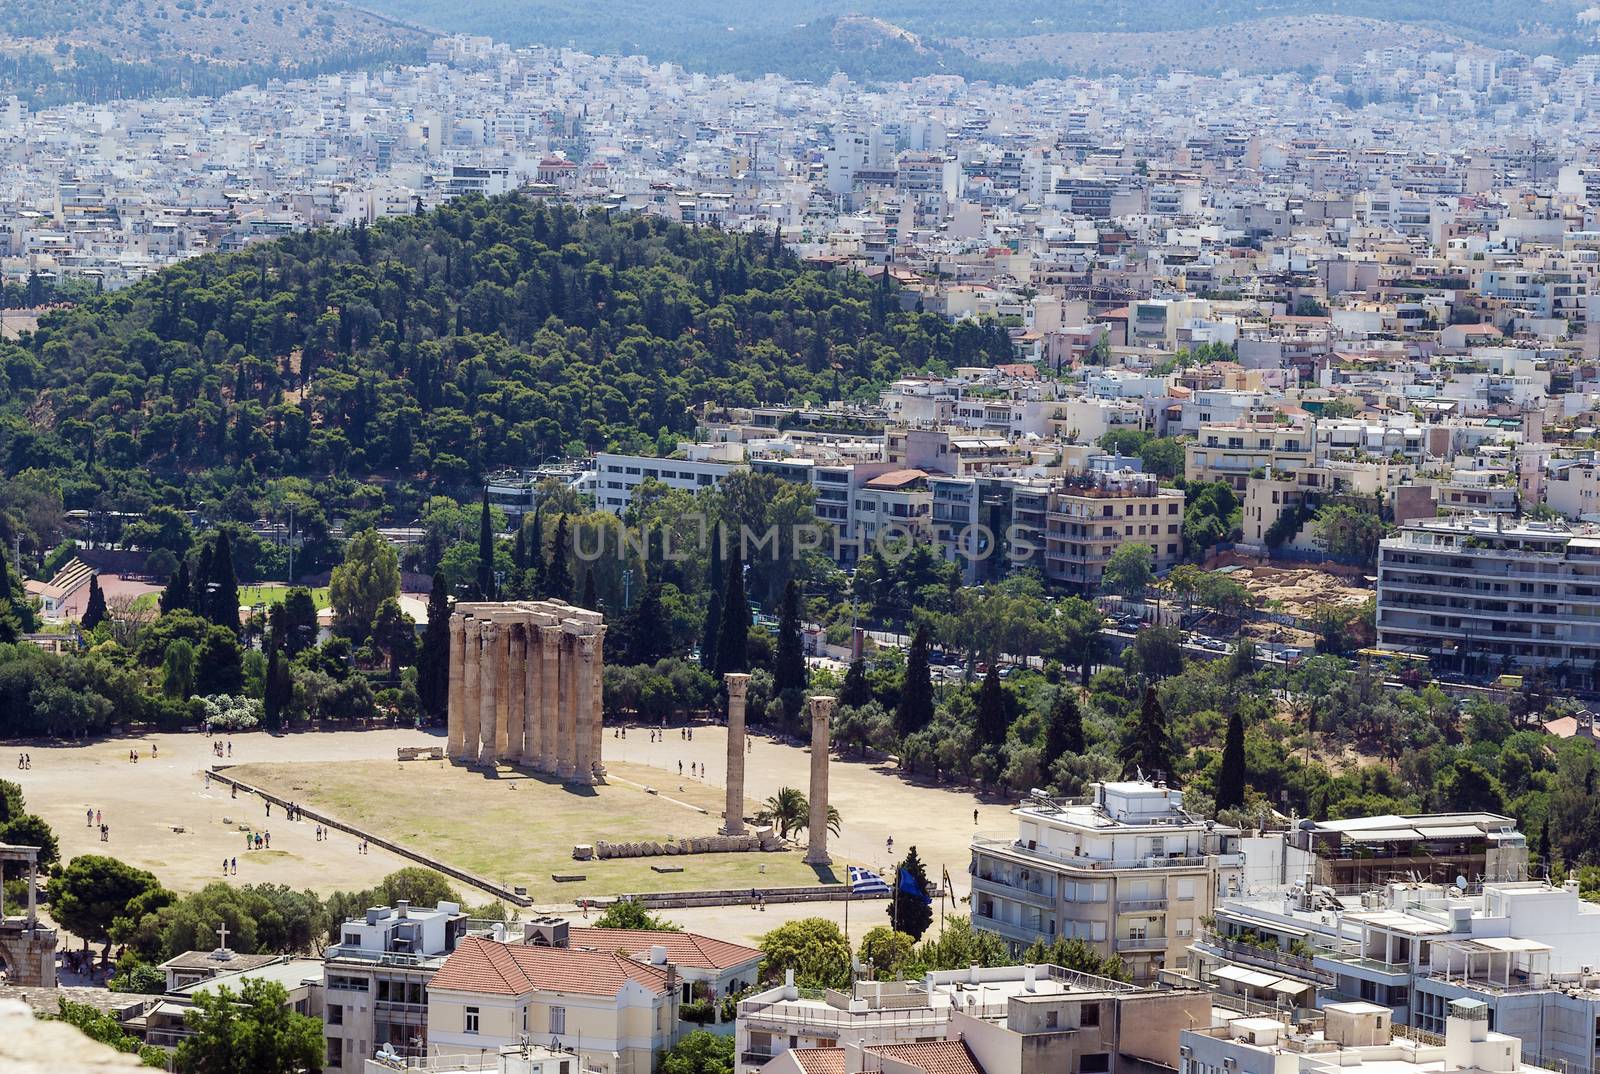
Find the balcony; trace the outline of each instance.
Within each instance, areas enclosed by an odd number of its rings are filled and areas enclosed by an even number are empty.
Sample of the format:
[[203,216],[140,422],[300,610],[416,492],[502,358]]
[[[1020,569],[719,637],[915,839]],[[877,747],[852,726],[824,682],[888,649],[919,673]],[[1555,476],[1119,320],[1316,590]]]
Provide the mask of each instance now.
[[1117,913],[1129,913],[1151,911],[1165,911],[1168,906],[1168,899],[1164,896],[1159,897],[1119,899],[1117,903]]
[[972,878],[973,889],[1005,898],[1019,900],[1047,909],[1053,909],[1056,901],[1054,896],[1036,888],[1011,882],[998,876],[986,876],[976,873]]
[[1117,953],[1132,952],[1163,952],[1167,950],[1168,942],[1168,936],[1157,936],[1117,938],[1114,942],[1114,948]]

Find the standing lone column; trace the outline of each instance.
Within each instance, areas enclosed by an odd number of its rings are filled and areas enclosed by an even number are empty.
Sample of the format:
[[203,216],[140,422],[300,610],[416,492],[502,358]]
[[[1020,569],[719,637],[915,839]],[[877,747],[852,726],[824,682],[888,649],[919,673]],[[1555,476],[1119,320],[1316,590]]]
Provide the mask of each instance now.
[[449,655],[447,711],[447,756],[452,759],[458,759],[463,753],[462,736],[466,616],[455,614],[449,619]]
[[491,621],[485,623],[482,629],[482,668],[480,672],[480,725],[481,735],[478,756],[479,763],[493,765],[496,761],[497,727],[502,659],[500,654],[503,644],[499,625]]
[[750,675],[742,673],[726,673],[725,680],[728,708],[726,767],[725,821],[721,832],[726,835],[744,835],[745,831],[743,815],[746,736],[746,701]]
[[576,775],[576,679],[577,661],[575,637],[562,629],[560,636],[560,652],[558,661],[559,691],[557,702],[557,776],[564,781],[571,781]]
[[591,748],[590,755],[590,770],[595,777],[594,782],[602,782],[606,771],[603,762],[603,644],[606,627],[598,626],[593,636],[594,640],[591,674],[592,691],[590,733]]
[[812,723],[809,796],[808,849],[804,859],[805,863],[815,865],[831,865],[831,858],[828,852],[828,808],[830,732],[829,723],[835,702],[832,696],[813,696],[809,701]]
[[593,635],[580,635],[575,638],[576,668],[576,684],[574,712],[574,781],[586,784],[594,782],[593,764],[594,756],[592,729],[594,718],[593,704],[594,696],[594,674],[596,639]]
[[463,682],[461,713],[461,751],[457,758],[466,763],[475,763],[478,755],[481,717],[481,670],[480,641],[483,622],[472,619],[464,619]]
[[539,695],[541,734],[540,739],[541,746],[537,766],[540,771],[550,773],[558,770],[558,755],[560,684],[560,648],[562,633],[560,626],[540,626],[541,677]]

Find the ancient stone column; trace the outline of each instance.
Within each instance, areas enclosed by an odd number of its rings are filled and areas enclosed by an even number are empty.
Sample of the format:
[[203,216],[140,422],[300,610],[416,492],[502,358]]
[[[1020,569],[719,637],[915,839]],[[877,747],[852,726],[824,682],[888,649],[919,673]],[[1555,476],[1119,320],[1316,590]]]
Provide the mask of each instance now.
[[564,781],[572,780],[576,773],[576,677],[577,663],[575,637],[562,629],[560,636],[559,657],[558,661],[559,689],[557,700],[557,723],[556,740],[557,776]]
[[559,626],[546,625],[540,627],[541,667],[541,681],[539,693],[541,733],[541,747],[538,765],[540,771],[553,773],[558,770],[559,712],[561,682],[560,673],[560,650],[563,633]]
[[595,758],[593,728],[594,722],[594,668],[596,663],[597,637],[586,633],[575,638],[576,665],[574,669],[576,680],[574,715],[574,781],[585,784],[594,782],[594,764]]
[[523,625],[524,647],[522,711],[524,728],[520,761],[524,766],[537,767],[542,746],[542,731],[539,692],[539,675],[542,657],[538,628],[530,616]]
[[520,673],[514,671],[512,660],[512,644],[513,626],[509,623],[500,623],[498,627],[498,637],[495,656],[497,674],[494,749],[494,761],[514,759],[514,755],[508,756],[508,748],[511,734],[510,719],[515,691],[513,687],[520,685]]
[[804,859],[805,863],[815,865],[831,865],[831,858],[828,852],[828,807],[830,731],[829,722],[836,699],[829,696],[813,696],[809,701],[812,724],[810,766],[808,849]]
[[590,724],[591,751],[590,755],[591,771],[598,782],[602,781],[606,770],[603,761],[603,642],[606,628],[601,626],[596,628],[592,664],[592,718]]
[[447,718],[447,756],[453,759],[460,758],[463,752],[462,735],[466,616],[459,614],[451,615],[449,623],[449,652]]
[[743,817],[746,737],[746,701],[750,675],[741,673],[729,673],[724,676],[728,705],[726,772],[725,822],[721,831],[727,835],[742,835],[746,832]]
[[462,743],[458,758],[465,763],[475,763],[478,755],[481,718],[481,633],[484,623],[467,617],[464,621],[463,680],[461,715]]
[[526,656],[526,637],[523,623],[514,621],[507,628],[508,637],[507,642],[508,656],[507,673],[505,740],[500,752],[501,759],[511,763],[520,762],[524,746],[525,725],[524,718],[524,687]]
[[493,765],[497,759],[496,749],[498,732],[497,718],[500,705],[501,683],[501,668],[504,662],[500,655],[504,645],[500,624],[487,620],[482,629],[482,648],[480,676],[480,713],[481,733],[478,760],[480,764]]

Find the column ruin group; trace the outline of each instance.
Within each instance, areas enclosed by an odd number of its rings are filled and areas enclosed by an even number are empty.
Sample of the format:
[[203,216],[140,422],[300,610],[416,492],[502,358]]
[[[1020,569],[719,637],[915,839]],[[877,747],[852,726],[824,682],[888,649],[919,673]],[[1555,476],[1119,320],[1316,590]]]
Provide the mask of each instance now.
[[551,774],[564,781],[591,784],[602,780],[602,684],[604,628],[600,612],[577,608],[558,601],[517,601],[488,603],[457,603],[451,616],[447,754],[451,760],[466,764],[516,764]]

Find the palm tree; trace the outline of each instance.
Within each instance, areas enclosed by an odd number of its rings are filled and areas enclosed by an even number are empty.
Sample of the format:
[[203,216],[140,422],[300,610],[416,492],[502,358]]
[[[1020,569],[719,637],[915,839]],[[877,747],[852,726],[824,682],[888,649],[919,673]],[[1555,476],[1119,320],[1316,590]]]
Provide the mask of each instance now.
[[[810,811],[807,797],[795,788],[784,787],[775,795],[768,798],[755,817],[757,824],[771,824],[776,826],[781,837],[789,838],[791,834],[808,828]],[[836,835],[840,832],[842,821],[838,810],[830,805],[828,809],[828,830]]]

